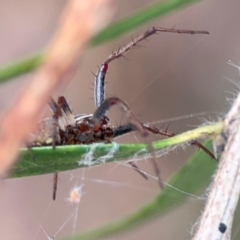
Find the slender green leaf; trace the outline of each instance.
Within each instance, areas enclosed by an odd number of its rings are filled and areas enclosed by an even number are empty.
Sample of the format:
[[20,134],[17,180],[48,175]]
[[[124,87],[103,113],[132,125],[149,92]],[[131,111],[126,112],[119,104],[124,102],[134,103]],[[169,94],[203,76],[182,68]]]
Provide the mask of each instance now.
[[[53,151],[52,147],[36,147],[31,150],[32,154],[26,149],[21,151],[21,155],[19,160],[13,168],[10,177],[19,177],[37,175],[51,173],[58,171],[63,171],[107,163],[108,162],[126,159],[130,159],[147,153],[149,154],[148,146],[144,144],[120,144],[114,143],[112,144],[102,144],[80,145],[58,146]],[[220,133],[223,127],[223,122],[219,122],[208,126],[204,126],[169,138],[152,143],[153,148],[157,151],[161,151],[162,149],[193,140],[206,135],[206,134],[210,135]]]
[[9,177],[18,177],[31,176],[45,174],[49,173],[53,173],[57,171],[63,171],[85,167],[89,167],[113,161],[121,160],[126,158],[132,156],[138,152],[142,153],[147,151],[146,145],[142,144],[98,144],[93,144],[91,145],[80,145],[58,146],[54,151],[52,147],[40,147],[32,148],[31,151],[24,149],[21,152],[20,159],[12,169],[12,171]]
[[38,67],[42,60],[42,54],[40,53],[36,53],[35,54],[31,54],[31,55],[26,57],[19,60],[14,61],[0,68],[0,84],[10,80],[15,77],[25,74],[32,71],[36,68]]
[[157,1],[156,3],[148,5],[132,14],[118,21],[114,22],[106,27],[106,28],[96,35],[90,42],[93,45],[97,45],[102,43],[108,41],[112,40],[150,21],[156,18],[161,17],[173,11],[183,7],[189,4],[192,4],[200,0],[168,0],[164,1]]
[[[94,37],[90,42],[90,45],[95,46],[114,39],[141,25],[142,25],[158,17],[161,17],[168,13],[177,9],[193,3],[197,2],[197,0],[168,0],[161,2],[157,1],[155,4],[147,5],[142,9],[122,19],[111,24]],[[0,83],[2,83],[12,79],[13,78],[34,70],[37,66],[41,63],[43,54],[39,53],[37,54],[32,54],[19,60],[5,65],[0,68]]]

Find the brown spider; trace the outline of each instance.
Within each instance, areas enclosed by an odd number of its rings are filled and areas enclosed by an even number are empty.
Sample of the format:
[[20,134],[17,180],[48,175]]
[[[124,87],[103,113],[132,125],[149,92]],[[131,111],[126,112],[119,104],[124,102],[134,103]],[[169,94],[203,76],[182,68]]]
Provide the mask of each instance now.
[[[106,143],[110,143],[115,138],[134,131],[138,130],[143,137],[147,136],[149,132],[169,137],[174,135],[142,123],[134,114],[125,102],[116,97],[105,99],[105,90],[104,86],[105,82],[105,76],[110,62],[118,58],[135,46],[141,41],[158,32],[168,32],[194,34],[209,34],[205,31],[195,31],[187,30],[169,29],[153,27],[132,41],[127,45],[117,51],[112,53],[100,67],[95,77],[95,101],[96,109],[94,114],[86,115],[85,114],[73,115],[73,114],[66,100],[63,96],[59,97],[57,102],[50,98],[49,105],[53,113],[53,117],[44,119],[39,122],[37,132],[31,136],[29,147],[37,146],[58,145],[85,144],[89,144],[101,142]],[[111,126],[109,123],[109,118],[105,115],[108,110],[116,104],[120,104],[124,111],[129,115],[131,122],[115,127]],[[57,171],[54,175],[53,196],[54,201],[56,198],[57,185],[58,177]],[[201,148],[214,159],[213,154],[202,145],[196,141],[193,141],[189,144],[195,145]],[[163,187],[162,181],[160,180],[159,171],[157,168],[156,162],[153,160],[155,171],[158,177],[160,186]],[[133,167],[146,178],[148,177],[141,172],[135,164],[132,162],[129,164]]]

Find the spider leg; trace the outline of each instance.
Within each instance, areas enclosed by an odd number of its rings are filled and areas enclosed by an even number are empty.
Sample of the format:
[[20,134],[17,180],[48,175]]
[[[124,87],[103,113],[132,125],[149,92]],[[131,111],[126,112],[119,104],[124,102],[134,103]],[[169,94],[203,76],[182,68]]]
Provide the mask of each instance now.
[[153,27],[145,32],[134,39],[132,39],[132,41],[123,47],[114,52],[105,60],[104,64],[108,64],[112,61],[123,56],[123,54],[124,54],[133,48],[133,47],[138,45],[138,43],[159,32],[177,33],[182,34],[192,34],[190,35],[197,34],[209,34],[209,32],[205,31],[184,30],[180,29],[168,28],[154,27],[153,25]]
[[[118,137],[137,130],[136,126],[135,125],[131,123],[126,123],[128,124],[121,125],[115,128],[114,131],[114,138]],[[171,137],[175,135],[171,133],[168,133],[167,130],[163,131],[162,131],[155,127],[151,126],[151,127],[148,125],[143,123],[142,125],[145,130],[154,134],[158,134],[167,137]]]
[[67,126],[68,124],[74,126],[76,124],[76,120],[75,117],[72,112],[71,109],[68,104],[64,96],[60,96],[58,99],[58,105],[61,106],[61,107],[63,111],[66,116],[66,122]]
[[[62,104],[57,104],[53,98],[50,98],[49,105],[50,107],[53,112],[54,126],[53,135],[53,139],[52,144],[54,150],[56,146],[57,126],[59,119],[62,115]],[[53,200],[56,200],[57,187],[58,181],[58,172],[56,172],[54,173],[53,190]]]
[[[143,128],[144,128],[148,131],[154,134],[157,134],[162,135],[168,137],[172,137],[176,135],[173,133],[169,133],[166,131],[161,131],[157,128],[152,126],[150,126],[147,124],[143,124]],[[213,153],[200,143],[199,142],[195,140],[192,140],[188,142],[190,143],[188,144],[196,146],[201,149],[208,155],[213,159],[217,161],[218,163],[218,160]]]
[[[121,125],[115,128],[114,131],[114,138],[117,137],[121,136],[126,134],[137,130],[137,129],[135,125],[131,123],[126,123],[128,124]],[[154,134],[158,134],[167,137],[171,137],[175,136],[175,134],[167,132],[167,130],[163,131],[162,131],[157,128],[153,126],[149,126],[148,124],[142,124],[144,129]],[[208,155],[213,159],[215,159],[217,162],[218,160],[213,153],[200,143],[198,142],[199,141],[193,140],[188,143],[191,145],[192,145],[196,146],[201,149]],[[160,176],[160,172],[156,164],[156,161],[153,160],[154,167],[157,176]],[[133,163],[134,162],[130,162],[129,164],[133,166],[139,173],[143,173],[138,169],[137,165],[135,166],[132,165]],[[142,175],[145,177],[146,179],[146,175]]]
[[[133,131],[133,129],[139,131],[143,137],[147,137],[148,135],[147,131],[144,127],[142,123],[140,121],[131,110],[127,104],[122,100],[116,97],[105,99],[102,103],[95,111],[93,115],[93,120],[98,121],[100,121],[105,115],[108,110],[113,106],[117,104],[119,104],[124,112],[128,115],[133,122],[133,124],[130,123],[124,126],[121,130],[123,130],[127,133]],[[155,172],[157,175],[159,185],[162,190],[163,187],[163,183],[160,176],[160,172],[156,163],[155,158],[154,150],[151,145],[152,144],[148,144],[149,148],[150,153],[151,151],[152,156],[151,160],[152,160]],[[139,172],[141,171],[137,168],[134,168]],[[119,131],[114,134],[120,134],[120,132]]]
[[[114,130],[114,134],[113,138],[115,138],[126,134],[137,130],[137,129],[134,124],[130,123],[126,123],[128,124],[121,125],[115,128]],[[146,179],[148,180],[148,179],[147,175],[140,170],[138,166],[134,162],[131,161],[127,163],[132,166],[138,173]]]
[[50,98],[49,103],[49,105],[51,109],[53,112],[53,118],[54,122],[53,125],[52,142],[53,149],[55,149],[57,140],[57,132],[58,122],[60,118],[62,115],[62,105],[56,103],[54,99],[52,98]]
[[53,200],[57,199],[56,198],[57,189],[58,179],[58,172],[56,172],[54,173],[53,188]]
[[[55,149],[57,140],[57,131],[59,125],[63,130],[64,128],[64,124],[61,124],[61,120],[63,117],[63,112],[67,117],[68,124],[75,124],[75,122],[76,122],[73,114],[65,98],[66,97],[61,96],[58,98],[58,102],[56,103],[54,99],[51,98],[49,102],[49,105],[51,109],[53,112],[54,126],[53,130],[53,134],[52,139],[53,137],[52,145],[54,150]],[[58,179],[58,172],[56,172],[54,173],[53,192],[53,200],[57,199],[56,198],[57,189]]]
[[216,157],[212,152],[203,145],[197,141],[195,140],[193,140],[189,142],[190,144],[196,146],[200,149],[201,149],[213,159],[217,161],[218,163],[219,161],[218,157],[217,159]]
[[[132,131],[139,130],[142,136],[146,137],[149,130],[151,133],[151,128],[146,127],[145,125],[141,123],[138,119],[132,112],[128,106],[125,102],[118,98],[109,98],[105,100],[105,78],[109,63],[114,60],[121,57],[131,49],[139,43],[144,40],[158,32],[180,33],[185,34],[210,34],[206,31],[201,31],[183,30],[171,28],[172,29],[153,27],[141,35],[134,39],[128,44],[114,52],[106,59],[100,67],[95,77],[95,105],[97,108],[92,118],[96,121],[100,121],[102,117],[104,117],[106,112],[110,109],[110,107],[118,103],[120,104],[123,109],[130,117],[134,124],[130,123],[119,127],[114,130],[114,137],[116,137],[128,133]],[[153,155],[153,163],[155,171],[158,177],[160,188],[164,187],[160,178],[160,172],[155,161],[153,150],[149,144],[150,151]]]
[[126,123],[128,124],[121,125],[115,128],[114,130],[114,134],[113,138],[115,138],[129,133],[137,130],[137,129],[134,124],[130,123]]
[[95,94],[94,93],[95,99],[94,97],[95,102],[95,106],[98,107],[100,106],[105,99],[105,78],[108,67],[108,64],[102,64],[98,71],[98,72],[95,77],[95,84],[94,88]]
[[128,115],[133,122],[134,126],[139,130],[143,137],[149,136],[146,130],[144,129],[143,125],[133,112],[131,110],[127,104],[122,100],[116,97],[110,97],[112,98],[108,98],[102,102],[102,103],[95,111],[93,115],[93,119],[97,120],[95,121],[100,121],[102,117],[104,117],[107,111],[113,106],[117,104],[119,104],[124,112]]
[[128,162],[128,164],[135,170],[143,177],[147,180],[148,180],[148,178],[146,174],[142,171],[141,170],[137,165],[137,164],[132,161]]
[[[58,109],[58,105],[54,99],[52,98],[51,97],[48,103],[48,104],[51,109],[54,115],[56,113]],[[62,113],[60,112],[59,112],[60,114]]]
[[49,105],[50,107],[53,112],[53,118],[56,119],[59,125],[62,130],[65,130],[65,126],[69,124],[70,125],[74,126],[76,124],[76,120],[64,96],[60,96],[57,103],[51,98],[49,102]]
[[108,64],[114,60],[121,57],[124,57],[124,54],[131,50],[133,47],[138,46],[138,45],[141,41],[145,40],[149,37],[159,32],[177,33],[182,34],[209,34],[209,32],[205,31],[184,30],[180,29],[155,27],[153,25],[153,27],[142,34],[138,36],[129,43],[121,48],[121,47],[116,51],[112,52],[99,68],[98,72],[95,76],[95,106],[98,107],[102,104],[105,99],[105,93],[104,89],[105,85],[105,78],[108,67]]

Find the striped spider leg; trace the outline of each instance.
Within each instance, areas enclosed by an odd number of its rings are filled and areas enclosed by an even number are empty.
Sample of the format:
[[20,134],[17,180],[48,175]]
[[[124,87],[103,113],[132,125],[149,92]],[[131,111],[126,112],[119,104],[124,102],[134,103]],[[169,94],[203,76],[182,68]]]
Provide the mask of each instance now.
[[[95,76],[95,106],[99,108],[103,104],[105,97],[105,78],[108,68],[108,64],[114,60],[124,56],[124,54],[131,50],[133,47],[137,46],[140,42],[157,33],[162,32],[174,33],[187,34],[209,34],[209,31],[203,31],[185,30],[170,28],[172,29],[157,27],[153,27],[139,36],[123,47],[114,52],[110,55],[108,57],[101,65],[98,70],[97,74]],[[161,131],[158,129],[142,123],[139,120],[139,125],[141,125],[141,129],[146,130],[155,134],[159,134],[167,137],[171,137],[175,135],[168,133],[165,131]],[[117,132],[119,133],[115,137],[131,132],[136,130],[136,127],[131,123],[125,125],[119,126]],[[207,149],[203,145],[196,141],[191,141],[191,145],[195,145],[203,150],[213,158],[215,159],[215,156]],[[152,161],[154,166],[155,172],[158,178],[159,187],[163,188],[162,182],[160,178],[160,172],[155,161],[154,155]],[[141,172],[134,162],[129,162],[137,171]],[[147,176],[144,177],[147,178]]]
[[142,41],[155,34],[162,32],[172,33],[187,34],[193,35],[196,34],[209,34],[209,32],[207,31],[203,31],[185,30],[170,28],[152,27],[152,28],[148,30],[142,34],[138,36],[129,43],[123,47],[118,49],[117,51],[112,52],[112,54],[108,56],[108,57],[101,65],[96,75],[95,76],[95,107],[99,107],[104,100],[105,92],[104,93],[105,78],[108,68],[108,64],[114,60],[124,56],[124,54],[131,50],[133,48],[137,46]]

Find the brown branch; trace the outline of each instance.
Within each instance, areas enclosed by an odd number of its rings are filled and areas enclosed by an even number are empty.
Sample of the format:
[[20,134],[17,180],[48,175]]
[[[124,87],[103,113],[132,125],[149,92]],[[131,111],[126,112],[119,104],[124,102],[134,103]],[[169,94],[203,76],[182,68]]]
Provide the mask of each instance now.
[[71,0],[67,3],[60,20],[59,26],[48,47],[47,48],[45,58],[43,63],[34,75],[32,80],[16,100],[13,107],[8,110],[2,120],[0,132],[0,175],[4,176],[13,163],[17,156],[19,148],[23,143],[26,138],[34,129],[36,123],[42,115],[43,110],[50,96],[54,91],[63,81],[65,76],[71,69],[76,59],[86,43],[97,31],[105,25],[112,12],[110,8],[111,0],[91,0],[85,1]]

